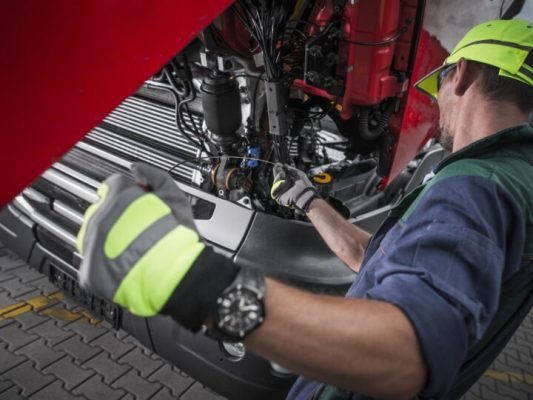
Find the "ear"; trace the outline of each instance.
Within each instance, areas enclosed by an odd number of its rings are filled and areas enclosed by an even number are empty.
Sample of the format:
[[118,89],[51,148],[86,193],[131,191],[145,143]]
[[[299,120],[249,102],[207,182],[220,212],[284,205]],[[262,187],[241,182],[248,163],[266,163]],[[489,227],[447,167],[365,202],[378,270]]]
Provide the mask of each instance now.
[[455,95],[459,96],[463,96],[468,89],[472,84],[474,80],[474,66],[472,63],[468,63],[465,59],[461,58],[457,63],[457,67],[454,73],[452,81],[454,86],[454,91]]

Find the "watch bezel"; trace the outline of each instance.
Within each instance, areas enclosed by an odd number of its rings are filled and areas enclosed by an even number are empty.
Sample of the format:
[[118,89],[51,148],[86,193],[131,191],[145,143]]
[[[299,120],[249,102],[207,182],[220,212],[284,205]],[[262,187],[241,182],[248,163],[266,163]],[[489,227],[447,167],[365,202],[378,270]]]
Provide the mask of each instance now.
[[[240,341],[263,324],[265,314],[264,295],[265,288],[264,285],[264,276],[258,272],[243,271],[238,276],[233,284],[226,289],[217,300],[217,304],[213,324],[213,336],[222,338],[224,340]],[[257,311],[258,317],[253,324],[249,325],[238,331],[234,330],[229,326],[221,322],[228,314],[222,311],[230,309],[242,296],[235,296],[235,294],[240,292],[252,297],[258,307]],[[232,304],[224,305],[224,300],[228,300]]]

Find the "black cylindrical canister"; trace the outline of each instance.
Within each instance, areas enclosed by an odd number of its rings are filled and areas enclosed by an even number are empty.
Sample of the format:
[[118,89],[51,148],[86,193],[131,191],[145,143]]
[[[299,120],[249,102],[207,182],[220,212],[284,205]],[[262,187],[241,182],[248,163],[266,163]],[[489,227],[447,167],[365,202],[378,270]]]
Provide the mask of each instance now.
[[204,77],[201,87],[202,99],[202,103],[206,125],[212,136],[213,141],[220,146],[224,152],[229,151],[238,138],[236,131],[240,128],[242,120],[241,106],[239,88],[235,79],[229,74],[216,71],[210,73]]

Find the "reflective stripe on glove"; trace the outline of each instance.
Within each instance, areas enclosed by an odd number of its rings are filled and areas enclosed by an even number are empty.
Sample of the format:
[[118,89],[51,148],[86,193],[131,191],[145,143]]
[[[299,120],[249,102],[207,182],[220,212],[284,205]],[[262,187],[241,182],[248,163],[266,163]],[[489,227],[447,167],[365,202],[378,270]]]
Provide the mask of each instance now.
[[234,279],[239,270],[231,261],[215,253],[201,241],[195,227],[191,208],[187,199],[167,173],[145,164],[136,164],[131,168],[135,181],[121,174],[116,174],[107,179],[98,190],[101,199],[87,209],[78,237],[78,251],[84,257],[79,271],[80,286],[92,293],[111,300],[139,316],[147,317],[162,314],[170,315],[184,326],[194,331],[199,329],[214,306],[219,295]]
[[307,177],[304,172],[296,169],[285,166],[280,163],[276,163],[273,168],[274,179],[271,189],[271,197],[280,205],[291,208],[295,208],[306,213],[312,200],[319,197],[316,189]]

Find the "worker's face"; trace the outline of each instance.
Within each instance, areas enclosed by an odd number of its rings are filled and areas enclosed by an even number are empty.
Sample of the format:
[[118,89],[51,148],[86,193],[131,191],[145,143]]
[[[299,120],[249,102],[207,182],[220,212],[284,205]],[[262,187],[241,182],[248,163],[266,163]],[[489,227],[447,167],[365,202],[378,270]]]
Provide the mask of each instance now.
[[452,68],[445,76],[443,76],[440,82],[440,88],[438,94],[439,118],[440,142],[444,149],[451,152],[453,148],[454,138],[453,131],[453,117],[454,113],[453,88],[451,82],[455,72]]

